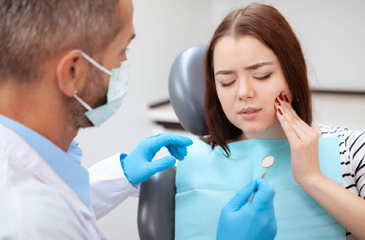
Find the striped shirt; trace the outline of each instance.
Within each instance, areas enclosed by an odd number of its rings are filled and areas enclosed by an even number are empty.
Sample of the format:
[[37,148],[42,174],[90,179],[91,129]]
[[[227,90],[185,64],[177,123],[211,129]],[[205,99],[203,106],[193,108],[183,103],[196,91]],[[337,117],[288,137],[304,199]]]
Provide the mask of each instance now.
[[[339,140],[339,150],[341,162],[342,176],[343,180],[342,182],[342,186],[365,200],[365,137],[365,133],[360,131],[349,130],[348,128],[331,127],[323,125],[318,125],[320,128],[322,133],[322,137],[338,136]],[[353,240],[357,239],[350,232],[346,231],[347,240]]]

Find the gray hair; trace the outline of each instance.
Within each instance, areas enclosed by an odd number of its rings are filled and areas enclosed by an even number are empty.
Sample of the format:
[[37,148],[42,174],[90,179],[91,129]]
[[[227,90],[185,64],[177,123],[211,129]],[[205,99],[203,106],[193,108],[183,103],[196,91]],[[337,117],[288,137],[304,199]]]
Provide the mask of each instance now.
[[80,49],[90,55],[92,55],[106,48],[109,44],[122,29],[122,21],[119,12],[119,0],[0,0],[0,83],[6,81],[11,78],[22,83],[30,83],[42,77],[43,67],[47,62],[55,57],[62,52],[73,49]]

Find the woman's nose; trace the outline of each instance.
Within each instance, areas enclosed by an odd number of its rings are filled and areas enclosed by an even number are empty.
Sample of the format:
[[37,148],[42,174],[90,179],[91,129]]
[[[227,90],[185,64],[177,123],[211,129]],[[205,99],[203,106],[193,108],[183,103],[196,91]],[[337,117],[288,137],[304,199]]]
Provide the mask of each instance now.
[[239,78],[238,84],[237,97],[239,101],[244,101],[253,98],[255,94],[254,88],[253,88],[252,84],[248,78],[241,78],[240,80]]

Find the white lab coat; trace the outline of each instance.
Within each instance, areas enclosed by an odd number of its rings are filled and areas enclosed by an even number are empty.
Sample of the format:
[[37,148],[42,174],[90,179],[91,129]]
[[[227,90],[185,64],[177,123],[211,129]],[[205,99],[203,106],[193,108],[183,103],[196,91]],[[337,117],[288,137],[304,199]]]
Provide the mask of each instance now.
[[[98,228],[94,214],[61,179],[53,170],[27,142],[11,130],[0,124],[0,207],[1,211],[0,220],[0,239],[108,239]],[[97,218],[104,216],[129,196],[138,196],[138,189],[134,188],[126,179],[119,164],[119,156],[114,156],[91,167],[90,172],[90,191],[91,205]]]

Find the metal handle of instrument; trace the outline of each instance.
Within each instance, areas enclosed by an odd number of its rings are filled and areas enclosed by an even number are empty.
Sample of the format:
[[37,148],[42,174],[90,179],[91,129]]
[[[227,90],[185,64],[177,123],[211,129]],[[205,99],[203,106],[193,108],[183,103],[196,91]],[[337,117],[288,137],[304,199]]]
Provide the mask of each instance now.
[[[257,189],[255,189],[254,192],[253,192],[248,200],[250,202],[252,202],[252,199],[254,195],[257,191]],[[265,179],[266,176],[269,169],[269,167],[265,172],[261,178],[264,179]]]

